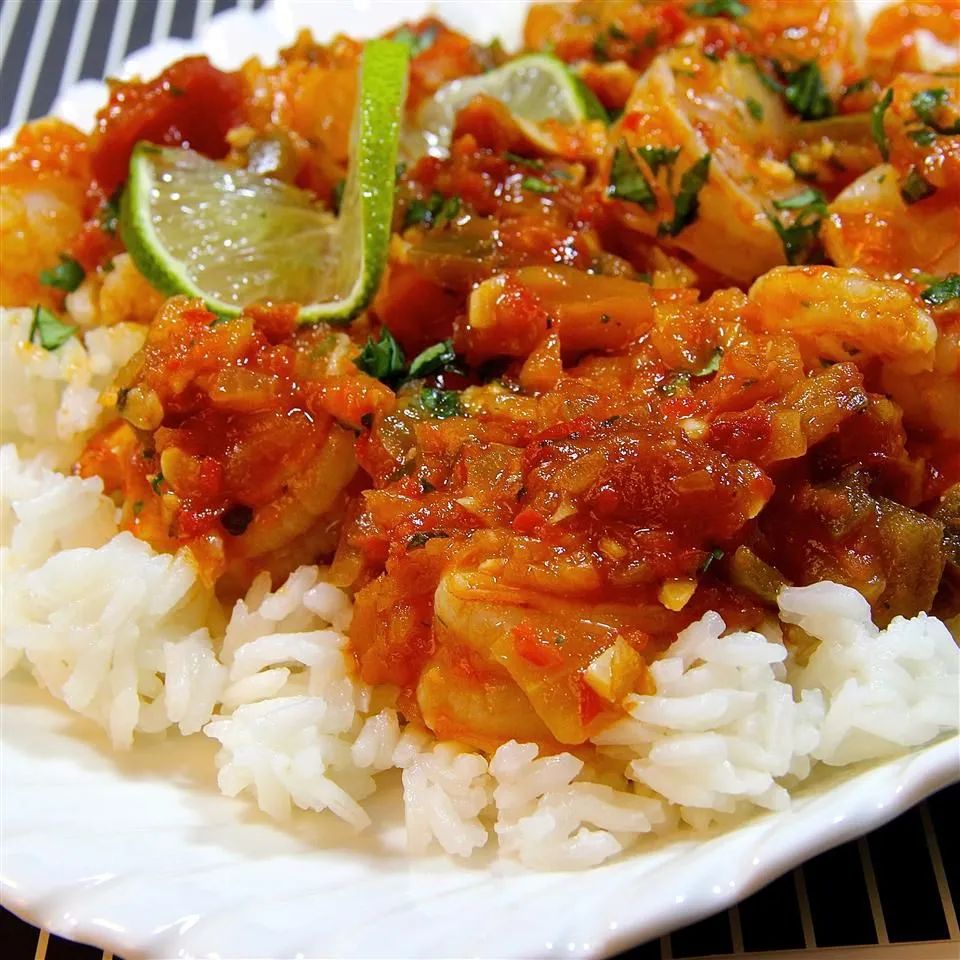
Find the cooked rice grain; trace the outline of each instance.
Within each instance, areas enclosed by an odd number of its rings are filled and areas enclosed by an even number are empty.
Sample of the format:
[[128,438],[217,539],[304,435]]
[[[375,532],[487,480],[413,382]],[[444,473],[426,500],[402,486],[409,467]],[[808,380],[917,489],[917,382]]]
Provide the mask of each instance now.
[[65,468],[80,454],[84,441],[100,422],[105,412],[99,401],[101,392],[111,384],[117,372],[141,346],[146,334],[146,326],[126,323],[86,331],[83,339],[73,336],[54,351],[30,342],[34,311],[27,308],[0,308],[0,414],[0,443],[15,443],[21,455],[42,454],[50,465]]
[[379,774],[400,769],[409,849],[467,857],[496,837],[501,853],[537,869],[589,867],[614,856],[649,834],[701,827],[760,809],[782,809],[817,762],[838,765],[873,759],[927,742],[960,726],[960,652],[945,626],[932,617],[898,618],[883,632],[873,626],[867,602],[853,590],[829,582],[782,592],[782,620],[798,624],[820,643],[804,666],[793,662],[774,624],[762,633],[725,631],[723,620],[712,612],[685,630],[651,669],[657,694],[626,698],[627,717],[597,736],[598,754],[589,764],[567,752],[541,757],[537,745],[507,742],[489,759],[456,743],[438,743],[418,725],[402,727],[389,689],[371,689],[356,679],[346,647],[352,602],[315,567],[301,567],[275,592],[263,573],[227,616],[211,601],[186,557],[163,555],[117,528],[117,512],[98,481],[62,476],[38,460],[22,462],[12,445],[0,450],[0,503],[4,670],[21,661],[51,693],[107,729],[116,747],[130,746],[136,732],[156,733],[176,724],[184,735],[202,729],[221,744],[216,759],[220,789],[230,797],[247,792],[265,813],[282,820],[294,808],[331,812],[359,830],[371,822],[361,803],[375,791]]

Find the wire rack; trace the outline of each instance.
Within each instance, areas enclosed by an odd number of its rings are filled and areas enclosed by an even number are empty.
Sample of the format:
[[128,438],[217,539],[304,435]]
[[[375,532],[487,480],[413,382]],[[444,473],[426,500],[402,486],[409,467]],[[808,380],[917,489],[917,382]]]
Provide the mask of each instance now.
[[[779,879],[735,907],[623,954],[618,960],[676,960],[708,957],[861,958],[888,957],[906,960],[956,960],[960,955],[957,897],[960,892],[960,785],[943,791],[869,836],[827,852]],[[126,56],[146,44],[169,37],[189,38],[216,13],[236,7],[254,10],[267,0],[0,0],[0,129],[48,112],[60,90],[78,80],[114,74]],[[0,957],[16,960],[110,960],[113,955],[42,932],[4,910],[0,914]]]

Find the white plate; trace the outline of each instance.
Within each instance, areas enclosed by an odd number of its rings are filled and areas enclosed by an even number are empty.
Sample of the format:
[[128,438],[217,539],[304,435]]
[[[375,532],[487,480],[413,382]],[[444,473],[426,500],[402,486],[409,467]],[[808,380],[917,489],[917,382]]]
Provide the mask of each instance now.
[[[761,815],[732,831],[644,847],[588,873],[534,873],[484,855],[466,865],[440,856],[412,858],[403,853],[398,786],[381,790],[369,807],[378,828],[358,837],[331,817],[299,815],[286,827],[269,823],[244,801],[225,799],[215,790],[214,744],[201,737],[164,740],[119,756],[108,751],[102,733],[53,702],[26,680],[6,679],[0,709],[0,897],[6,907],[56,933],[105,946],[122,956],[336,957],[597,957],[609,955],[728,906],[817,852],[875,828],[960,776],[960,738],[955,737],[877,766],[812,777],[787,813]],[[227,14],[215,19],[196,43],[166,42],[134,55],[124,72],[151,72],[184,52],[203,48],[226,67],[254,52],[270,55],[290,38],[298,22],[313,23],[319,36],[337,29],[370,34],[392,21],[438,7],[447,19],[477,35],[517,37],[523,3],[317,2],[282,0],[273,12]],[[88,123],[103,97],[102,85],[86,83],[59,100],[57,111],[79,123]]]

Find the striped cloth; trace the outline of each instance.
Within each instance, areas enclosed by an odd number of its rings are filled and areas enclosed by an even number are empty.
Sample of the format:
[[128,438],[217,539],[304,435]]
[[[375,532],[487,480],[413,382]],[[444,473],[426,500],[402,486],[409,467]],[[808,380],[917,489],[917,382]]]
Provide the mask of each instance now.
[[164,38],[190,38],[215,14],[232,8],[251,9],[261,7],[267,0],[0,0],[0,129],[22,124],[25,120],[47,114],[60,91],[80,79],[99,79],[117,72],[126,56],[147,44]]

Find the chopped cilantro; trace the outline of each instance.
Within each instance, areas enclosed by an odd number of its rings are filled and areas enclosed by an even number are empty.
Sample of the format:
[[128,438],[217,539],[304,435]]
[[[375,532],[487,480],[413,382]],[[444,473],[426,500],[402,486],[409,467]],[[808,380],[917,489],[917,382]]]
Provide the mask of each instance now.
[[912,205],[934,194],[937,189],[913,166],[901,180],[899,185],[901,195],[906,203]]
[[872,77],[868,75],[845,87],[841,95],[842,98],[866,90],[873,81]]
[[160,489],[165,480],[163,473],[160,471],[150,479],[150,484],[155,494],[160,495]]
[[576,74],[570,71],[569,76],[582,102],[587,120],[597,120],[609,125],[612,121],[612,117],[589,86]]
[[606,33],[600,33],[594,39],[592,45],[592,54],[594,59],[599,62],[604,63],[609,61],[608,44],[608,37]]
[[755,121],[760,122],[764,119],[764,109],[762,104],[753,97],[747,96],[744,102],[747,110],[750,115]]
[[377,341],[369,337],[360,354],[353,362],[362,371],[379,380],[395,380],[403,374],[406,368],[403,350],[387,328],[383,328]]
[[928,304],[932,306],[940,306],[952,300],[960,299],[960,274],[952,273],[934,283],[921,293],[921,298]]
[[789,154],[787,161],[788,165],[798,179],[805,180],[816,180],[816,174],[812,160],[809,155],[798,151],[794,151]]
[[659,225],[658,234],[663,235],[675,236],[696,219],[699,207],[699,193],[708,181],[711,157],[711,153],[706,153],[684,172],[681,178],[679,191],[675,199],[674,220]]
[[345,179],[341,179],[334,186],[331,191],[331,198],[330,203],[332,211],[339,216],[346,184]]
[[63,345],[76,332],[76,328],[63,322],[52,312],[41,306],[37,305],[34,309],[33,318],[29,334],[29,342],[38,343],[45,350],[52,351]]
[[120,201],[123,189],[121,184],[114,192],[101,206],[98,212],[98,218],[101,229],[106,233],[112,235],[116,233],[118,228],[119,223]]
[[814,188],[806,188],[792,197],[774,202],[774,207],[779,210],[789,210],[795,213],[792,223],[785,224],[772,213],[768,213],[768,219],[780,238],[788,264],[796,264],[810,260],[818,245],[821,222],[827,211],[826,201],[822,193]]
[[952,136],[960,134],[960,118],[949,125],[937,121],[937,110],[948,101],[949,97],[948,91],[944,88],[934,88],[920,91],[911,98],[911,105],[919,119],[938,134]]
[[656,198],[648,182],[641,171],[626,141],[621,139],[616,149],[612,163],[610,183],[606,191],[610,197],[640,204],[645,209],[652,212],[657,206]]
[[723,347],[717,346],[713,351],[704,366],[695,371],[678,371],[674,373],[667,379],[658,384],[657,389],[666,396],[674,396],[681,386],[688,387],[693,378],[702,378],[710,376],[718,371],[722,357],[724,353]]
[[780,238],[788,264],[794,265],[806,261],[811,251],[815,248],[819,235],[819,230],[821,223],[821,217],[804,223],[799,219],[790,225],[785,225],[777,218],[768,214],[768,218]]
[[715,348],[706,364],[698,370],[693,372],[691,376],[698,377],[705,377],[717,372],[720,366],[720,362],[724,352],[723,348],[719,346]]
[[710,552],[699,568],[699,572],[703,573],[707,571],[714,562],[718,561],[724,557],[725,553],[722,549],[714,548]]
[[826,203],[824,195],[818,190],[812,187],[808,187],[793,196],[782,200],[776,200],[773,204],[776,209],[783,210],[802,210],[809,207],[815,208],[822,214],[826,212]]
[[927,147],[933,143],[937,136],[936,131],[930,129],[926,127],[922,127],[908,131],[908,135],[918,146]]
[[690,373],[683,371],[674,374],[658,385],[658,390],[665,395],[671,397],[675,395],[680,387],[689,385],[691,377]]
[[541,178],[533,176],[525,176],[521,183],[522,188],[541,195],[553,194],[559,190],[558,186],[547,182]]
[[421,378],[448,368],[457,359],[450,340],[443,340],[424,350],[414,358],[410,365],[408,374],[409,378]]
[[655,177],[662,167],[672,168],[676,161],[681,151],[680,147],[671,148],[659,146],[642,146],[637,151]]
[[76,290],[82,282],[85,276],[85,272],[82,266],[73,258],[61,253],[59,256],[60,262],[57,266],[40,272],[39,277],[41,284],[68,292]]
[[433,191],[428,200],[414,199],[407,209],[404,221],[404,228],[417,224],[422,224],[428,227],[453,219],[459,214],[461,204],[458,196],[447,198],[437,191]]
[[693,16],[702,17],[715,17],[724,16],[734,19],[744,16],[749,13],[749,8],[740,0],[698,0],[686,8],[687,12]]
[[410,537],[407,542],[407,550],[410,551],[423,548],[430,539],[449,538],[450,534],[441,530],[435,530],[433,531],[422,531],[415,534]]
[[782,93],[787,103],[803,120],[819,120],[832,116],[835,112],[833,104],[825,87],[820,69],[814,60],[802,64],[795,70],[784,73],[785,86]]
[[424,388],[421,392],[420,397],[421,403],[424,409],[437,419],[445,419],[459,415],[461,411],[459,392],[433,388]]
[[134,517],[139,516],[145,506],[144,501],[139,500],[132,503],[132,512]]
[[430,25],[425,29],[416,33],[408,27],[402,27],[395,32],[392,39],[397,42],[405,44],[409,47],[411,59],[433,46],[437,38],[438,31],[436,26]]
[[506,151],[504,155],[505,159],[514,164],[527,167],[531,169],[538,170],[543,169],[544,165],[543,161],[539,159],[526,157],[511,151]]
[[888,89],[882,98],[871,108],[870,117],[870,124],[872,136],[885,162],[889,159],[889,147],[887,135],[884,126],[884,120],[885,114],[892,102],[893,94],[892,89]]

